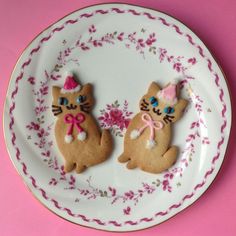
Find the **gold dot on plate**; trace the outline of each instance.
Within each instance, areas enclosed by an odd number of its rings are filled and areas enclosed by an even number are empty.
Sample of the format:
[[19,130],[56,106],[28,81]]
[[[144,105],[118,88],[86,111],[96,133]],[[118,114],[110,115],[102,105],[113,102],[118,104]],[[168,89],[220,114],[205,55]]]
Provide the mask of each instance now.
[[181,183],[179,181],[176,185],[178,186],[176,187],[180,187],[181,185]]

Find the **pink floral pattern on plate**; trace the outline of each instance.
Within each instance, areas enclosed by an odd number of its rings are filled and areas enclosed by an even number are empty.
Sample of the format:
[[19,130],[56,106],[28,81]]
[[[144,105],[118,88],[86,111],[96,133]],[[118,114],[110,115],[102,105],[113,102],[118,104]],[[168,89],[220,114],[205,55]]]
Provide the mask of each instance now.
[[[31,47],[29,55],[23,54],[23,58],[17,65],[21,72],[13,73],[16,77],[12,79],[14,83],[11,83],[11,90],[8,94],[10,101],[10,105],[9,112],[6,112],[5,120],[7,120],[7,126],[5,122],[5,132],[9,127],[10,142],[13,146],[8,146],[13,162],[18,165],[17,169],[20,170],[25,180],[30,181],[30,187],[34,194],[39,193],[40,198],[43,198],[48,204],[52,204],[52,210],[57,209],[60,213],[64,213],[68,217],[73,217],[75,223],[80,223],[94,227],[93,224],[100,228],[114,230],[128,226],[130,230],[135,229],[143,224],[147,226],[151,224],[160,222],[163,216],[169,217],[174,214],[173,210],[181,211],[180,207],[185,204],[189,205],[189,201],[195,201],[198,197],[199,190],[204,190],[211,184],[212,180],[219,169],[217,165],[221,163],[225,150],[224,146],[228,139],[224,134],[228,134],[231,123],[230,117],[227,112],[231,113],[230,105],[227,88],[224,82],[223,75],[214,68],[216,64],[206,51],[206,47],[202,46],[197,37],[190,31],[183,29],[180,23],[175,23],[172,19],[167,16],[163,17],[146,9],[139,10],[141,8],[128,6],[127,9],[116,7],[105,7],[101,10],[100,6],[94,11],[88,11],[82,14],[78,13],[77,18],[64,20],[55,25],[48,35],[40,35],[40,41],[35,47]],[[108,15],[111,14],[122,14],[126,16],[130,15],[139,18],[144,17],[156,24],[160,23],[160,25],[164,27],[182,39],[186,40],[187,44],[191,46],[196,51],[196,55],[201,59],[202,68],[207,68],[210,76],[209,80],[212,81],[217,92],[216,96],[220,106],[220,110],[218,114],[221,119],[219,133],[220,137],[217,139],[216,150],[212,155],[210,161],[211,166],[204,171],[204,177],[196,183],[194,187],[187,192],[185,192],[180,201],[171,202],[165,209],[156,211],[151,215],[143,215],[135,219],[130,217],[126,220],[115,219],[111,218],[104,219],[85,214],[79,213],[73,209],[67,207],[64,203],[51,196],[47,189],[43,189],[40,183],[40,179],[30,173],[30,166],[25,161],[22,154],[23,150],[17,145],[18,138],[14,130],[16,118],[15,115],[17,103],[16,99],[19,94],[19,85],[25,81],[26,71],[33,60],[35,55],[40,52],[42,44],[46,45],[49,40],[56,34],[61,31],[69,25],[75,25],[82,20],[98,15]],[[191,76],[186,75],[187,70],[179,70],[179,73],[183,75],[182,82],[183,88],[188,87]],[[199,119],[192,122],[190,132],[192,133],[194,129],[200,130],[201,123]],[[194,105],[198,106],[199,101],[196,94],[189,92],[189,96],[193,98]],[[123,213],[128,216],[131,211],[130,206],[125,206]],[[200,140],[199,136],[190,135],[195,138],[190,139],[193,143]],[[210,144],[208,137],[204,137],[202,141],[204,145]],[[57,158],[50,156],[48,162],[57,163]],[[28,83],[32,84],[40,80],[35,80],[31,76]],[[59,64],[59,68],[55,66],[54,72],[59,72],[63,65]],[[191,63],[195,61],[190,59],[184,62],[186,68],[188,67],[186,63]],[[212,108],[207,108],[202,106],[202,110],[207,109],[207,112],[211,112]],[[173,69],[182,67],[180,65],[176,65]],[[66,40],[62,40],[63,45],[67,44]],[[34,136],[34,128],[30,130]],[[178,175],[174,175],[174,179]],[[36,122],[36,118],[33,122]]]
[[[30,76],[28,79],[29,84],[33,87],[33,93],[36,99],[36,105],[34,110],[36,119],[25,126],[30,132],[27,137],[29,140],[36,136],[34,143],[41,151],[41,155],[45,163],[60,175],[59,179],[53,177],[47,182],[53,187],[61,183],[61,181],[66,182],[67,186],[64,190],[77,191],[80,197],[75,197],[75,202],[80,202],[80,198],[84,198],[88,200],[96,199],[98,197],[109,200],[112,205],[120,201],[126,205],[122,212],[126,215],[130,215],[132,211],[132,207],[136,205],[144,195],[150,195],[157,191],[159,188],[170,193],[173,191],[173,185],[180,188],[181,184],[180,181],[176,182],[174,177],[178,176],[182,177],[185,168],[187,168],[192,159],[195,152],[195,143],[198,139],[202,139],[202,145],[208,145],[210,142],[208,137],[201,137],[200,132],[201,128],[206,129],[206,126],[204,122],[202,106],[203,100],[198,96],[194,94],[188,82],[195,79],[186,73],[189,68],[197,63],[196,57],[192,57],[187,59],[183,56],[177,56],[169,55],[166,49],[159,47],[155,44],[158,40],[155,33],[151,33],[145,38],[140,38],[136,32],[131,33],[119,32],[108,33],[100,38],[96,38],[91,35],[97,31],[95,25],[91,25],[88,30],[90,35],[88,41],[83,41],[80,35],[75,45],[59,52],[58,61],[50,75],[45,69],[45,80],[40,81],[40,86],[38,90],[34,89],[36,78]],[[78,58],[71,58],[71,53],[75,50],[87,51],[97,47],[102,47],[107,44],[114,45],[116,42],[123,43],[128,50],[136,50],[145,60],[145,53],[151,53],[159,59],[160,63],[167,61],[172,67],[172,69],[182,74],[181,89],[186,88],[188,91],[189,98],[198,113],[198,120],[191,122],[190,131],[191,131],[186,139],[186,144],[181,156],[180,165],[172,168],[164,173],[161,178],[157,178],[151,183],[141,183],[141,187],[136,190],[129,190],[123,193],[119,193],[115,187],[109,186],[105,189],[99,189],[92,185],[92,177],[86,180],[87,184],[87,188],[82,189],[76,181],[74,174],[65,174],[63,166],[59,166],[57,159],[58,157],[52,156],[50,150],[53,145],[53,141],[47,138],[52,130],[52,124],[45,124],[44,113],[47,112],[49,107],[45,105],[45,101],[44,97],[48,95],[48,84],[50,80],[56,81],[61,78],[60,71],[67,63],[72,62],[79,64]],[[109,128],[115,136],[123,137],[126,129],[132,116],[133,112],[128,110],[128,102],[126,99],[121,107],[119,100],[106,105],[105,109],[100,110],[101,115],[98,118],[101,128]],[[141,31],[145,36],[146,30],[141,28]],[[66,45],[66,40],[63,40],[63,44]]]
[[[135,31],[130,33],[116,31],[107,33],[98,38],[92,34],[96,33],[98,31],[95,25],[91,25],[88,30],[89,34],[89,38],[85,41],[80,34],[75,44],[59,52],[58,62],[55,66],[54,71],[56,72],[60,72],[60,69],[68,63],[73,62],[79,66],[79,58],[71,58],[71,55],[74,50],[90,51],[93,48],[97,48],[102,47],[105,45],[114,45],[118,43],[122,43],[128,49],[134,50],[141,54],[144,60],[146,53],[150,53],[158,57],[160,63],[167,61],[171,64],[173,69],[179,73],[183,74],[185,78],[190,79],[194,79],[190,76],[186,75],[185,72],[198,62],[195,57],[187,58],[183,56],[179,56],[169,55],[167,49],[161,47],[157,47],[158,38],[155,32],[149,33],[146,37],[147,30],[143,28],[138,32]],[[67,41],[63,40],[62,42],[65,47]],[[143,33],[143,37],[140,37],[138,33]],[[183,65],[186,64],[186,66]]]
[[128,110],[128,103],[125,99],[122,109],[117,99],[115,102],[111,104],[107,104],[105,109],[100,110],[101,114],[98,118],[101,128],[110,129],[115,136],[118,136],[123,137],[125,131],[129,124],[131,115],[134,113],[129,111]]

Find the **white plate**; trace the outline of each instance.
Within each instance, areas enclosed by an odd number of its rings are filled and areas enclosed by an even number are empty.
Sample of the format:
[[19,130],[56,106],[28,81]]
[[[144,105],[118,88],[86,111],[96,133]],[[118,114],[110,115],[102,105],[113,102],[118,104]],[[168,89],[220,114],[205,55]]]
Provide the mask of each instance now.
[[[163,13],[140,7],[122,4],[107,4],[93,6],[74,12],[46,29],[25,49],[12,74],[7,94],[4,115],[4,128],[6,141],[13,164],[34,195],[49,209],[67,220],[86,226],[110,231],[130,231],[146,228],[161,223],[181,211],[199,198],[213,181],[223,161],[231,126],[231,107],[228,89],[222,72],[207,48],[193,32],[177,20]],[[107,104],[112,104],[120,110],[112,120],[107,126],[112,125],[115,143],[115,149],[110,159],[102,164],[90,168],[80,175],[74,173],[64,174],[61,168],[63,160],[54,141],[53,128],[55,120],[50,110],[51,104],[51,85],[64,85],[61,75],[64,70],[73,70],[83,84],[87,82],[94,84],[94,95],[97,102],[93,112],[96,118],[102,117],[102,109],[109,113]],[[178,145],[181,150],[177,163],[165,173],[156,175],[143,172],[138,169],[128,170],[116,160],[122,149],[123,135],[125,131],[124,125],[138,110],[138,102],[152,80],[163,86],[175,77],[182,81],[182,95],[191,101],[185,115],[174,127],[173,144]],[[126,115],[124,110],[134,113]]]

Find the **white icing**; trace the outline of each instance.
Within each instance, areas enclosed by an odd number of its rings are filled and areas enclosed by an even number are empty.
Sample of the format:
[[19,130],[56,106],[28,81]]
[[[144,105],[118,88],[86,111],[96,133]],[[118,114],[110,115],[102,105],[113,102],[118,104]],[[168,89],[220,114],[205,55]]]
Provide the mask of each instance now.
[[67,143],[71,143],[73,139],[72,135],[66,135],[65,138],[65,142]]
[[139,137],[140,135],[140,134],[139,130],[135,129],[131,131],[130,136],[131,139],[135,139]]
[[75,75],[70,71],[65,71],[64,74],[65,79],[67,77],[73,77]]
[[156,144],[155,140],[147,140],[146,147],[147,149],[151,149],[156,146]]
[[162,90],[160,91],[158,91],[157,96],[162,102],[166,104],[171,106],[175,105],[178,101],[177,97],[176,99],[175,97],[174,100],[172,100],[166,99],[162,92]]
[[79,139],[77,140],[84,141],[87,137],[87,136],[86,132],[83,131],[79,133],[77,137]]

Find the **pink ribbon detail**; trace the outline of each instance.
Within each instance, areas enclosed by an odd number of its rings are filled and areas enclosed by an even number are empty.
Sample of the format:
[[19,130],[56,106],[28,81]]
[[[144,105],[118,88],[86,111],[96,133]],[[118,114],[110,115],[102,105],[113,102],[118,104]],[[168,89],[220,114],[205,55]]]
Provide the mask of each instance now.
[[85,118],[84,114],[80,113],[79,113],[75,116],[74,116],[71,114],[69,114],[65,115],[64,120],[65,123],[70,124],[70,125],[67,130],[67,135],[72,135],[73,130],[74,126],[74,124],[77,128],[79,134],[80,132],[84,131],[82,127],[80,125],[85,119]]
[[161,121],[157,121],[153,120],[149,114],[148,113],[144,113],[141,118],[142,118],[142,120],[145,124],[144,126],[139,129],[139,133],[141,134],[148,126],[150,129],[150,136],[149,140],[154,140],[154,130],[158,130],[162,129],[164,125],[163,124]]

